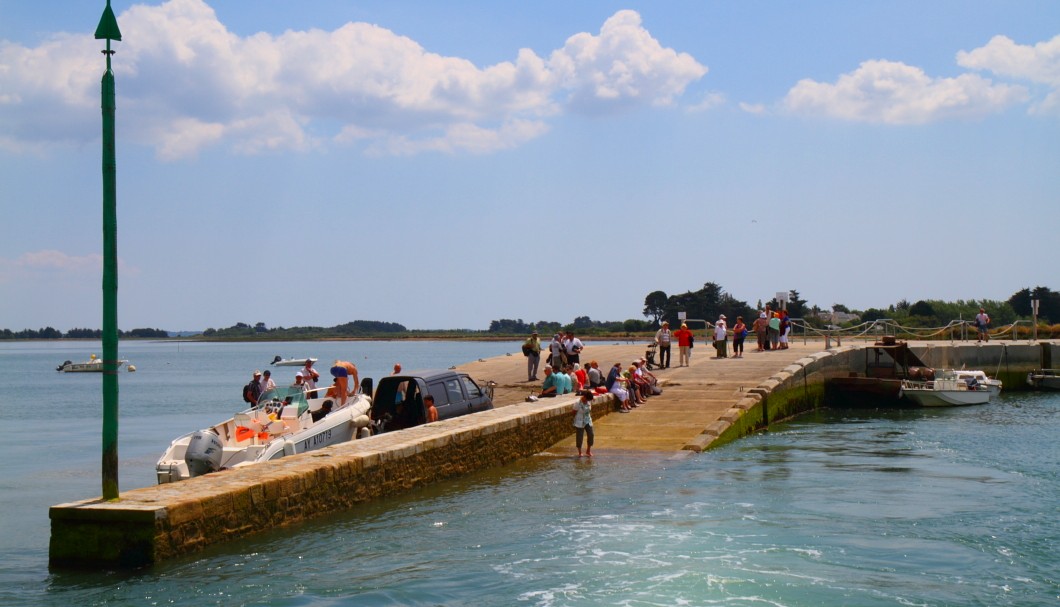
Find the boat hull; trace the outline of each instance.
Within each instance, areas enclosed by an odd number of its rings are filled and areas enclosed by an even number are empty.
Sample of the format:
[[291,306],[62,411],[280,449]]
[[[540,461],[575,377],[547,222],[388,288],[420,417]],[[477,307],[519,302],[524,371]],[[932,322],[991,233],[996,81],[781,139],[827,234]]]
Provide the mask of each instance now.
[[219,437],[222,453],[214,471],[230,469],[257,464],[283,457],[316,450],[355,439],[362,428],[366,428],[371,424],[367,414],[371,406],[371,398],[362,394],[349,399],[346,404],[315,421],[311,418],[314,411],[318,411],[326,399],[313,399],[308,402],[309,408],[300,416],[284,415],[283,407],[277,413],[264,407],[248,409],[210,428],[189,433],[173,440],[156,464],[156,476],[159,484],[181,481],[200,475],[194,473],[187,460],[190,445],[206,431]]

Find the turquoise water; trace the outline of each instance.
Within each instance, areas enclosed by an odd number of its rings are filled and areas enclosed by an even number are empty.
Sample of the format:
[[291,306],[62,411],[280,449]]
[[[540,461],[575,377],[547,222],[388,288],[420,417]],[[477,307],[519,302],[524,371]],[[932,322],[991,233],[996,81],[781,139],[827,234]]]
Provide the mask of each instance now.
[[[632,453],[601,444],[593,461],[541,456],[364,506],[354,511],[267,533],[138,571],[98,573],[48,572],[48,505],[99,495],[99,378],[56,374],[52,369],[63,360],[87,358],[89,351],[67,344],[0,344],[0,381],[12,388],[0,403],[0,413],[16,435],[0,465],[0,604],[69,605],[694,605],[1056,605],[1060,600],[1060,502],[1059,395],[1006,393],[998,405],[941,410],[846,411],[818,413],[701,455]],[[140,370],[122,374],[121,488],[151,484],[156,455],[173,436],[229,413],[248,366],[262,368],[273,355],[315,355],[328,363],[344,349],[368,353],[368,358],[344,354],[377,377],[399,359],[405,366],[443,366],[517,350],[516,344],[409,344],[369,342],[356,344],[210,345],[134,344],[124,353]],[[59,429],[43,426],[62,411]]]

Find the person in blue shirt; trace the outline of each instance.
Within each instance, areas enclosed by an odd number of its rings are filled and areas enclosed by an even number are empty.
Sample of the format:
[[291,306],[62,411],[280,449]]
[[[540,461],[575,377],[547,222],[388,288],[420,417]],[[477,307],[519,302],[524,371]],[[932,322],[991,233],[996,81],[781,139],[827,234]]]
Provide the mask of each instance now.
[[551,365],[546,365],[544,368],[545,379],[543,383],[541,392],[537,395],[540,397],[554,397],[559,394],[563,384],[558,374],[553,372]]

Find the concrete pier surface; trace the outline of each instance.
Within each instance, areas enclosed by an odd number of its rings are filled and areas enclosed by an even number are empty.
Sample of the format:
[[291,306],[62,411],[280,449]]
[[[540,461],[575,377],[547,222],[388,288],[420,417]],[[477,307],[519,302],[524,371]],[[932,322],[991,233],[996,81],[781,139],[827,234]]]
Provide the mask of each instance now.
[[[593,450],[601,455],[609,449],[680,451],[763,381],[798,360],[823,350],[824,340],[816,339],[804,344],[800,339],[787,349],[755,353],[756,343],[751,340],[741,358],[733,358],[729,343],[729,358],[715,358],[716,352],[709,342],[695,344],[688,367],[678,367],[678,348],[674,345],[670,369],[653,369],[663,388],[663,394],[653,397],[627,415],[612,415],[595,423],[596,445]],[[527,382],[526,358],[519,351],[513,355],[472,362],[458,367],[476,379],[490,379],[498,384],[495,393],[495,406],[518,406],[532,392],[540,391],[541,382]],[[582,363],[595,359],[605,374],[616,361],[627,370],[635,358],[644,357],[649,343],[627,344],[589,341],[581,355]],[[569,438],[548,449],[551,453],[568,454],[574,450],[574,438]]]

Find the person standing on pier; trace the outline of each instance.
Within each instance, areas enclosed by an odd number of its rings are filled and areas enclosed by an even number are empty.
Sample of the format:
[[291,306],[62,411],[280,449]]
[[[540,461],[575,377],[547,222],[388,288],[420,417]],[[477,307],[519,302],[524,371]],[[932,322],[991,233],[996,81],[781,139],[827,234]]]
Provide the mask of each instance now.
[[574,336],[573,331],[566,331],[566,337],[563,341],[563,346],[566,353],[566,362],[574,366],[580,365],[580,353],[584,348],[582,341]]
[[659,368],[669,368],[671,357],[671,333],[668,322],[664,321],[661,327],[657,332],[655,336],[655,341],[658,346],[659,352]]
[[673,336],[677,338],[679,347],[679,366],[688,366],[690,358],[690,351],[692,340],[692,333],[688,330],[687,325],[683,323],[680,329],[674,332]]
[[572,407],[572,412],[574,415],[574,420],[573,424],[576,430],[576,445],[578,452],[578,457],[582,456],[583,435],[587,435],[587,447],[585,453],[586,457],[592,457],[591,450],[594,444],[594,435],[591,416],[592,397],[591,393],[587,391],[580,392],[580,398]]
[[738,316],[735,324],[733,328],[733,358],[742,358],[744,347],[744,343],[747,333],[747,329],[742,316]]
[[768,320],[766,312],[762,311],[753,323],[752,328],[756,335],[757,343],[757,352],[762,352],[766,351],[768,342],[767,338]]
[[977,342],[984,341],[989,342],[988,327],[991,321],[984,308],[980,307],[979,312],[976,316],[975,321],[978,333],[978,337]]
[[522,344],[522,350],[527,359],[527,365],[528,381],[538,381],[537,375],[540,361],[541,345],[538,332],[534,331],[528,339]]
[[725,315],[720,315],[714,327],[714,343],[717,353],[717,358],[727,358],[727,327]]

